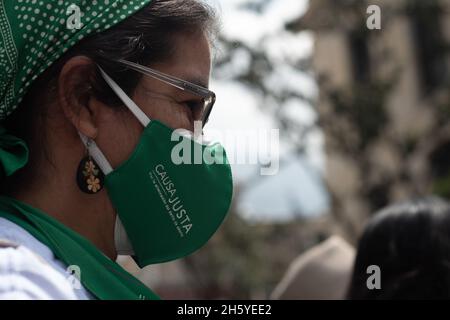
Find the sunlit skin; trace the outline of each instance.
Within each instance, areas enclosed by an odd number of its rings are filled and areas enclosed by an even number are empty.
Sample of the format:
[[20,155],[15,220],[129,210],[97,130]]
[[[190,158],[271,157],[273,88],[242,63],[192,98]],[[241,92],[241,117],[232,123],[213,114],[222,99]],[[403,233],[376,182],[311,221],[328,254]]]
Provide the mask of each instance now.
[[[25,172],[29,177],[27,185],[16,192],[13,196],[42,210],[60,221],[88,239],[109,257],[114,260],[117,256],[114,244],[114,229],[116,213],[112,206],[105,189],[91,196],[80,191],[76,183],[76,171],[80,161],[85,155],[86,151],[78,135],[77,130],[94,140],[114,168],[129,158],[138,142],[144,128],[128,110],[117,111],[103,104],[89,93],[89,79],[95,67],[88,57],[76,56],[66,63],[59,77],[57,95],[49,107],[49,115],[46,120],[48,152],[54,167],[43,157],[31,156],[39,169],[32,173]],[[143,77],[132,96],[137,105],[152,119],[158,120],[173,128],[181,128],[193,130],[195,116],[186,103],[200,99],[150,77]],[[191,33],[176,37],[176,51],[169,61],[154,64],[149,67],[188,81],[207,86],[209,81],[211,62],[211,51],[206,35]]]

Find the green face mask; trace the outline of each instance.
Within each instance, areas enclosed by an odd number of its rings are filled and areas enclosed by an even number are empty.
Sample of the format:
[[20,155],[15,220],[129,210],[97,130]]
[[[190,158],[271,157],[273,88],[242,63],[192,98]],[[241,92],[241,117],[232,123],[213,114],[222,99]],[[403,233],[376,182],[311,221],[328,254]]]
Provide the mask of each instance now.
[[[203,246],[217,230],[223,221],[229,209],[233,188],[231,170],[224,149],[220,144],[204,145],[176,132],[158,121],[151,121],[119,87],[111,78],[102,71],[105,80],[145,127],[139,142],[131,157],[117,168],[113,170],[96,144],[80,134],[91,155],[105,174],[105,185],[112,203],[120,219],[116,225],[116,244],[129,237],[134,257],[140,267],[155,263],[170,261],[186,256]],[[200,164],[179,163],[173,158],[194,159],[195,154],[201,152],[203,159]]]

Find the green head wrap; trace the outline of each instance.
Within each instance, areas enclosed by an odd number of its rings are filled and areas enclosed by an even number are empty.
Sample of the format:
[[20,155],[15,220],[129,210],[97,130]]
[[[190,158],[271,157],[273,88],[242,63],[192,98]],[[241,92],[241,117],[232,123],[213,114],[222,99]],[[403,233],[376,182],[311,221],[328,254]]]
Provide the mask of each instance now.
[[[4,120],[15,110],[34,81],[50,66],[68,50],[85,37],[108,29],[120,22],[151,2],[150,0],[18,0],[0,0],[0,121]],[[5,129],[0,126],[0,165],[3,175],[9,176],[26,164],[28,160],[28,150],[26,145],[22,140],[7,133]]]

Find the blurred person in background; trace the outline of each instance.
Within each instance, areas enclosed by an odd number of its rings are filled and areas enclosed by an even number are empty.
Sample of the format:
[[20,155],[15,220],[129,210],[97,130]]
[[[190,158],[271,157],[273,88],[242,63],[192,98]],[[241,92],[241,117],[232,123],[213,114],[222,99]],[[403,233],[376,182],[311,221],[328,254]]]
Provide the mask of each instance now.
[[339,236],[333,236],[323,242],[313,247],[302,254],[292,262],[283,278],[272,293],[271,299],[290,300],[337,300],[344,299],[348,289],[355,253],[354,248]]
[[128,0],[19,1],[0,0],[0,179],[2,190],[0,197],[0,299],[158,299],[158,296],[115,262],[118,253],[132,255],[140,267],[185,257],[204,245],[222,223],[231,202],[232,190],[231,171],[222,146],[201,144],[200,150],[210,155],[214,161],[192,165],[188,163],[175,164],[170,153],[181,140],[191,146],[197,144],[189,135],[175,135],[175,128],[193,132],[195,123],[205,126],[215,101],[215,94],[207,89],[211,70],[211,49],[217,21],[214,12],[208,5],[196,0]]
[[[389,206],[378,213],[370,220],[359,242],[350,288],[348,294],[348,299],[450,299],[450,209],[448,203],[436,197],[430,197],[406,202]],[[369,277],[376,274],[367,270],[372,266],[379,268],[379,287],[372,287]]]

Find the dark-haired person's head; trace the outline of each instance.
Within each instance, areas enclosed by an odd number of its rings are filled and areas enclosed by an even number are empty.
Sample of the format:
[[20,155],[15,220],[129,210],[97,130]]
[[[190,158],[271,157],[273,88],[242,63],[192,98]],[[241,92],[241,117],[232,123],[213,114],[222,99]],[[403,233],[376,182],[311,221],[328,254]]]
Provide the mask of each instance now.
[[436,197],[428,197],[389,206],[378,213],[370,220],[359,242],[351,283],[348,294],[348,299],[450,299],[450,212],[448,203]]

